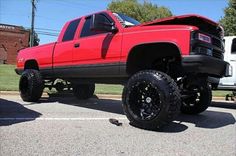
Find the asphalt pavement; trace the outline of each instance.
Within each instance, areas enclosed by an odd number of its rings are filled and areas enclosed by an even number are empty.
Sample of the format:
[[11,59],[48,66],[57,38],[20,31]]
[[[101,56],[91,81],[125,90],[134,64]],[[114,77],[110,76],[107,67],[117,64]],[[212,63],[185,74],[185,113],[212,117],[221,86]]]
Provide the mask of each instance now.
[[[91,100],[80,101],[70,95],[59,97],[52,97],[44,96],[39,103],[33,103],[23,102],[18,95],[0,95],[0,156],[29,155],[29,156],[38,155],[102,155],[100,156],[109,155],[146,155],[156,156],[163,155],[191,155],[236,156],[236,102],[214,101],[208,110],[198,115],[185,115],[181,114],[174,122],[160,131],[150,131],[137,128],[130,125],[122,110],[122,103],[120,99],[112,96],[94,96]],[[109,119],[115,119],[122,124],[118,126],[110,122]]]

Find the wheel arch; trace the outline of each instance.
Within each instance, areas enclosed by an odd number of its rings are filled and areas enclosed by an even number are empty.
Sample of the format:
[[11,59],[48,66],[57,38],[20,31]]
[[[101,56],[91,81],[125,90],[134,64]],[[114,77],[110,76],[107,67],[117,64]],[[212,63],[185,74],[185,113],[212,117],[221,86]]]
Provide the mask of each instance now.
[[29,59],[31,60],[27,60],[24,65],[24,70],[28,69],[32,69],[39,70],[39,66],[37,61],[34,59]]
[[[172,42],[152,42],[148,43],[144,43],[136,45],[129,51],[129,54],[127,58],[126,71],[128,75],[131,75],[141,70],[148,69],[154,69],[159,67],[155,67],[155,63],[167,58],[168,60],[173,59],[172,61],[179,67],[181,67],[181,51],[179,47],[176,43]],[[166,72],[163,69],[161,71]]]

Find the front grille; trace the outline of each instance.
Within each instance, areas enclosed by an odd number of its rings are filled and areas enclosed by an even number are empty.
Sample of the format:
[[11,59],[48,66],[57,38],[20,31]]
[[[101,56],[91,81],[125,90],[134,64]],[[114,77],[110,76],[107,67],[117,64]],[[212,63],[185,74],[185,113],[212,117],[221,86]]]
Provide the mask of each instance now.
[[[219,59],[223,59],[224,57],[224,44],[222,40],[221,40],[219,36],[214,36],[214,35],[199,31],[196,31],[192,33],[191,48],[191,50],[193,53],[194,54],[209,55],[209,51],[212,51],[212,57],[218,58]],[[198,33],[202,33],[207,35],[211,37],[211,45],[210,43],[206,43],[202,41],[198,40],[197,35]]]
[[224,59],[224,55],[223,55],[222,51],[213,50],[213,57],[221,59]]
[[217,47],[221,49],[223,49],[224,48],[223,41],[220,39],[214,36],[211,36],[212,40],[212,44]]

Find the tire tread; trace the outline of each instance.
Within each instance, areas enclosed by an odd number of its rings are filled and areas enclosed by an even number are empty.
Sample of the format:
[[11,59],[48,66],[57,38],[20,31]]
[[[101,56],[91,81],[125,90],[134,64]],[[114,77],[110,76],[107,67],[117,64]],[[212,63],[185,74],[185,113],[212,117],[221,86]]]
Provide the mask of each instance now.
[[[180,92],[177,85],[173,79],[168,76],[168,75],[162,72],[153,70],[144,70],[146,71],[141,71],[131,77],[128,82],[126,86],[124,87],[122,96],[123,106],[123,107],[125,114],[130,121],[132,125],[142,128],[147,129],[153,130],[154,129],[160,128],[164,126],[170,122],[178,115],[180,111],[181,101],[181,97]],[[148,75],[152,75],[154,76],[160,80],[161,80],[166,84],[161,84],[166,86],[166,92],[169,92],[169,97],[167,101],[168,109],[169,110],[166,110],[164,115],[162,114],[159,119],[155,120],[152,122],[141,124],[140,125],[141,122],[135,120],[129,113],[126,106],[127,105],[126,98],[127,98],[126,95],[129,89],[129,88],[126,87],[128,86],[130,82],[134,81],[140,77],[145,76],[150,76]]]

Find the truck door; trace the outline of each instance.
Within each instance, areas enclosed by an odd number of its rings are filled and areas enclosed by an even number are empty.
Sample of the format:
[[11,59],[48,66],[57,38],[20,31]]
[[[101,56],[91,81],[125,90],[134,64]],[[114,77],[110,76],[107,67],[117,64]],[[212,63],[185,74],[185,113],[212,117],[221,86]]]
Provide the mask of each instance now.
[[[76,31],[81,19],[77,19],[70,22],[65,26],[66,28],[66,29],[62,38],[61,41],[58,41],[54,49],[53,60],[54,73],[57,74],[64,74],[64,70],[66,74],[66,70],[71,67],[72,63],[72,58],[74,45],[74,41],[73,41]],[[68,75],[68,72],[67,73]]]
[[[78,39],[74,41],[73,59],[73,63],[76,68],[77,74],[82,77],[88,77],[86,76],[92,77],[115,76],[119,74],[119,67],[121,48],[121,42],[122,36],[120,32],[115,33],[109,32],[95,32],[90,29],[91,25],[91,16],[89,16],[84,18],[84,23],[82,27],[80,35]],[[104,21],[105,20],[110,23],[114,22],[111,17],[105,13],[99,13],[98,15],[102,17]]]

